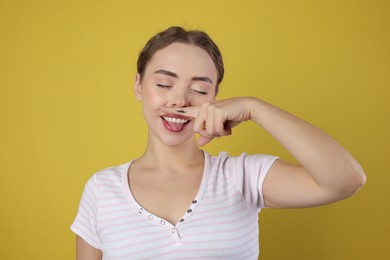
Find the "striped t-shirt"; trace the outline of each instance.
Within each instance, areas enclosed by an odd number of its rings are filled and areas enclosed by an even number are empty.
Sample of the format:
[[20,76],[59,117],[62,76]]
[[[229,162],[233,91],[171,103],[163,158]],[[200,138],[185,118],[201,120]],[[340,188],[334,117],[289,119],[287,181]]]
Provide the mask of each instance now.
[[101,250],[103,254],[103,259],[252,259],[257,259],[259,254],[259,247],[258,214],[261,208],[265,207],[262,192],[263,180],[276,157],[267,155],[248,155],[244,153],[237,157],[230,157],[225,151],[216,156],[211,156],[205,152],[205,167],[200,187],[196,196],[190,204],[181,221],[175,225],[145,210],[133,197],[128,184],[128,170],[132,162],[100,171],[91,177],[85,187],[80,203],[78,213],[70,229],[94,247]]

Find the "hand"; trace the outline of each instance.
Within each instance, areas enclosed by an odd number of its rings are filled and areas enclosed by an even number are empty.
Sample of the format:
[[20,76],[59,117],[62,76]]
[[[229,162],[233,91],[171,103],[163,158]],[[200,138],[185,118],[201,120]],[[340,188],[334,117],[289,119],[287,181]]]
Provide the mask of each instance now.
[[251,119],[250,101],[253,98],[233,98],[224,100],[208,102],[200,106],[196,106],[177,108],[173,108],[161,107],[162,111],[173,114],[190,117],[194,118],[193,130],[200,135],[197,141],[198,145],[202,146],[208,143],[216,137],[226,136],[232,134],[232,128],[236,126],[240,123]]

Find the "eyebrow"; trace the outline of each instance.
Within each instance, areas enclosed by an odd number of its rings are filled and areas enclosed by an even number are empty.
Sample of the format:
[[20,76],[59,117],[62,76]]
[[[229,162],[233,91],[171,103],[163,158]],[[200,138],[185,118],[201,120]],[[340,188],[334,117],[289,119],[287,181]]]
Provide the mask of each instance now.
[[[178,78],[178,75],[176,73],[169,71],[161,69],[156,71],[155,70],[154,74],[161,74],[169,76],[176,78]],[[213,84],[212,80],[208,77],[198,76],[196,76],[191,79],[194,81],[203,81],[208,83]]]

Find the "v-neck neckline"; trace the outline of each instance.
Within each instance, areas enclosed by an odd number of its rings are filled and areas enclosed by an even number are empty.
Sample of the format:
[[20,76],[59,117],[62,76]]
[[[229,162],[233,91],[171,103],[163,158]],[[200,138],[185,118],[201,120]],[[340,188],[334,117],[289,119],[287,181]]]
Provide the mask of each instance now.
[[133,194],[130,187],[129,182],[129,175],[128,173],[131,166],[135,160],[133,160],[126,164],[123,169],[122,176],[122,183],[126,193],[126,197],[133,207],[136,212],[147,220],[151,222],[159,225],[169,229],[173,234],[177,234],[177,227],[184,224],[195,212],[197,207],[201,201],[206,189],[208,180],[210,163],[210,156],[207,152],[203,151],[205,160],[204,165],[203,173],[201,182],[196,195],[193,200],[189,202],[190,205],[188,209],[184,214],[181,219],[181,220],[174,224],[146,210],[143,206],[138,203]]

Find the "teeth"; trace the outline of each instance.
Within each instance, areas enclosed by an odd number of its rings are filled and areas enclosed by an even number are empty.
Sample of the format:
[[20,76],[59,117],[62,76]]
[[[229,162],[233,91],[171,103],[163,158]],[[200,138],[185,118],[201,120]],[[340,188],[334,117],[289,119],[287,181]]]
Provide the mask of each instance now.
[[163,117],[166,121],[176,123],[181,123],[183,124],[188,122],[190,120],[186,120],[178,118],[167,117]]

